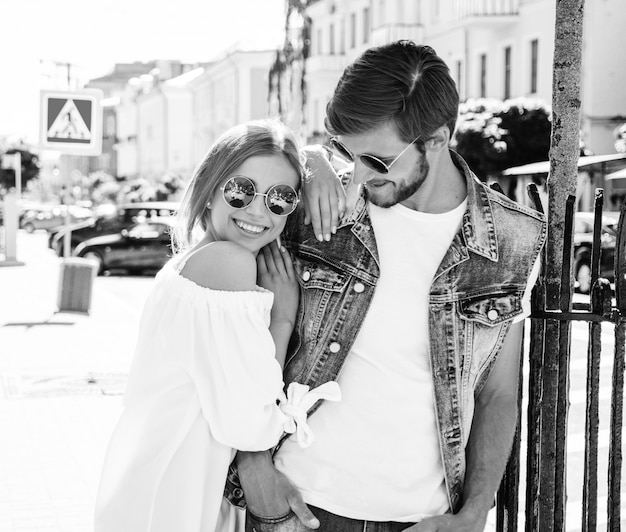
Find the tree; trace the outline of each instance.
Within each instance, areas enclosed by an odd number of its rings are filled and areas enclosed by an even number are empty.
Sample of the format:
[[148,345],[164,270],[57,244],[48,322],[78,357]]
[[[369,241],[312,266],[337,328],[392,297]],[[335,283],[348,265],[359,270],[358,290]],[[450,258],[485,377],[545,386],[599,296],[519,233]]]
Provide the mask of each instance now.
[[168,172],[161,177],[157,186],[155,199],[158,201],[166,201],[174,198],[183,190],[185,185],[183,179],[177,174],[170,172]]
[[[5,154],[8,155],[19,153],[21,157],[21,185],[24,190],[28,181],[39,177],[40,168],[38,155],[21,146],[20,148],[11,148],[6,150]],[[15,169],[0,169],[0,193],[1,193],[15,186]]]
[[[310,52],[310,43],[311,21],[305,12],[310,0],[286,0],[285,29],[285,35],[282,47],[277,50],[275,60],[269,70],[268,101],[271,114],[277,112],[281,119],[297,131],[305,122],[305,110],[307,98],[306,67],[306,62]],[[292,100],[299,98],[299,106]],[[273,109],[274,101],[278,109]]]
[[113,176],[101,170],[90,173],[88,177],[89,183],[89,192],[92,202],[96,205],[109,202],[115,202],[121,189],[121,185],[116,180]]
[[510,167],[548,159],[551,127],[550,111],[544,103],[536,99],[520,98],[506,101],[491,99],[471,99],[460,105],[460,113],[452,145],[465,159],[469,165],[480,178],[485,180],[491,175]]
[[614,130],[615,142],[615,148],[618,153],[626,153],[626,122],[618,127]]

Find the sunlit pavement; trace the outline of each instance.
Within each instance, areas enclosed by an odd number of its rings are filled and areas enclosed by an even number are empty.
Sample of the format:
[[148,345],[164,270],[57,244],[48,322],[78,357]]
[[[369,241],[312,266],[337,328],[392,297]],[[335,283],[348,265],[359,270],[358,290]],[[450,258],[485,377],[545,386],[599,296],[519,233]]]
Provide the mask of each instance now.
[[[46,248],[46,233],[19,233],[17,258],[26,264],[20,267],[0,267],[0,532],[87,532],[93,530],[93,508],[104,450],[121,405],[121,395],[134,345],[140,310],[152,282],[151,277],[108,276],[94,279],[90,315],[56,313],[61,260]],[[567,530],[580,530],[584,436],[587,324],[575,323],[572,327],[571,381],[568,450],[568,493]],[[599,526],[606,521],[606,468],[612,349],[612,327],[604,326],[600,404]],[[520,513],[524,508],[524,472],[526,457],[522,449],[522,485],[520,491]],[[495,514],[492,510],[486,530],[493,531]],[[527,404],[526,398],[522,407],[525,415]],[[520,515],[520,526],[523,530],[523,519]]]
[[133,348],[140,309],[151,282],[150,277],[119,277],[97,278],[93,284],[90,314],[55,313],[61,261],[46,247],[46,233],[20,234],[18,241],[18,257],[25,267],[0,267],[0,531],[64,532],[93,530],[92,514],[100,468],[107,440],[120,408],[121,393]]

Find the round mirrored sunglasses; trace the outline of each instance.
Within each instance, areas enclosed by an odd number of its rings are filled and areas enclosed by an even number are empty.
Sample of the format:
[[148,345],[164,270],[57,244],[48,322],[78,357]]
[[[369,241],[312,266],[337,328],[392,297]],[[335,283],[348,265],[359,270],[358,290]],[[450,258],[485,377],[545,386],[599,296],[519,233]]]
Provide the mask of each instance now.
[[246,208],[253,202],[256,196],[263,196],[266,208],[273,214],[280,216],[287,216],[295,211],[298,203],[298,195],[295,189],[289,185],[283,184],[277,184],[270,187],[265,194],[257,192],[254,182],[249,178],[242,176],[233,176],[227,180],[221,189],[223,198],[227,205],[233,208],[238,209]]
[[[387,164],[376,156],[368,154],[363,154],[359,155],[360,161],[368,168],[382,174],[388,174],[392,165],[420,138],[417,137],[407,146],[402,151],[391,163]],[[352,162],[354,162],[354,155],[335,137],[330,137],[330,143],[335,150],[343,157]]]

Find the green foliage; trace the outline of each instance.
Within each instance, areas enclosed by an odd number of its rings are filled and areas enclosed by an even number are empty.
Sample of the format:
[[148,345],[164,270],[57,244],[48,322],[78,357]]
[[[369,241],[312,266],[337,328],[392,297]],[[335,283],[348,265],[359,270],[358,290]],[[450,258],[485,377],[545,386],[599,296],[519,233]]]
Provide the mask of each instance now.
[[534,99],[521,98],[504,101],[489,99],[469,100],[461,105],[452,147],[463,156],[477,176],[485,181],[490,174],[495,174],[507,168],[548,159],[551,127],[549,109],[542,101]]
[[178,195],[179,192],[183,190],[184,186],[184,182],[181,177],[177,174],[170,172],[162,176],[157,186],[155,194],[155,199],[158,201],[167,201]]
[[169,172],[162,176],[156,183],[152,183],[146,179],[142,178],[137,178],[124,183],[121,188],[118,195],[118,201],[129,202],[158,201],[173,201],[184,188],[185,184],[182,178],[177,174]]
[[93,204],[97,205],[105,203],[115,203],[121,188],[121,186],[112,175],[100,170],[90,173],[89,176],[89,190],[91,199]]
[[[38,155],[22,147],[18,148],[10,148],[5,151],[7,155],[18,153],[21,155],[21,185],[24,190],[27,184],[30,180],[38,178],[40,170]],[[0,169],[0,191],[7,190],[15,186],[15,170],[11,169]]]
[[618,153],[626,153],[626,123],[622,124],[614,130],[615,142],[615,148]]

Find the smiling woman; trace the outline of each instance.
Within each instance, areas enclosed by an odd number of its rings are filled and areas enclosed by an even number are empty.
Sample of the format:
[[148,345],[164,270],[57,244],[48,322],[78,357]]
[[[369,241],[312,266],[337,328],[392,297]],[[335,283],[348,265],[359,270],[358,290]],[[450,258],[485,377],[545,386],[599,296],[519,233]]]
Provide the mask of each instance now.
[[[290,255],[274,243],[297,204],[297,190],[304,171],[295,137],[281,122],[269,120],[242,124],[225,132],[212,146],[190,182],[179,211],[179,230],[175,237],[177,254],[159,273],[143,313],[135,353],[124,398],[124,408],[108,447],[97,501],[95,532],[197,530],[228,532],[243,524],[243,510],[231,505],[222,497],[228,468],[238,450],[263,451],[275,445],[283,431],[306,433],[306,408],[319,398],[338,399],[337,383],[325,383],[327,395],[295,383],[295,388],[284,397],[281,368],[295,320],[299,289]],[[302,447],[311,440],[302,438]]]

